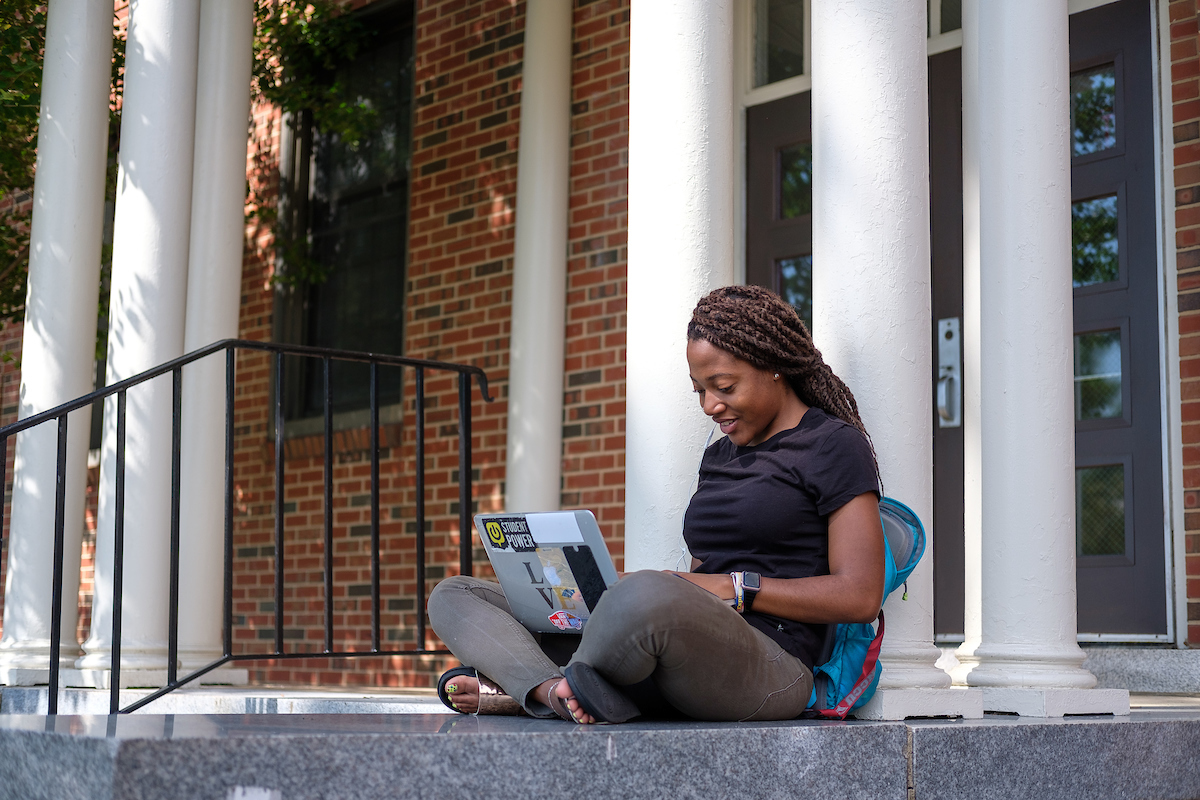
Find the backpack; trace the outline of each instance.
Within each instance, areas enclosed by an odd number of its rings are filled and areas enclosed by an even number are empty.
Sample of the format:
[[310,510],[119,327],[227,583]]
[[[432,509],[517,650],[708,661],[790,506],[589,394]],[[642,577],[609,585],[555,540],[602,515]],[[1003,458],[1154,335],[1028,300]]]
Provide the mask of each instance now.
[[[874,694],[882,669],[878,659],[884,633],[884,614],[880,611],[877,630],[869,623],[848,623],[829,625],[822,654],[813,670],[814,688],[804,717],[844,719],[850,712],[866,703]],[[884,600],[905,582],[921,558],[925,547],[925,534],[918,516],[906,505],[885,496],[880,502],[880,514],[885,540],[885,583]]]

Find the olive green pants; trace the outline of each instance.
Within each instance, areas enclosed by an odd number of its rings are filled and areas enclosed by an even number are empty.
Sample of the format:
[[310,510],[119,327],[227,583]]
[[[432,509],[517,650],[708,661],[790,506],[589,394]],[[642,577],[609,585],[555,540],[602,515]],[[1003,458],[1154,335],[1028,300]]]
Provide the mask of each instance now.
[[[664,701],[690,718],[705,720],[778,720],[795,718],[805,709],[813,687],[810,669],[711,593],[671,573],[643,571],[629,574],[605,592],[588,621],[571,661],[589,664],[616,686],[631,686],[650,682]],[[431,625],[457,659],[496,682],[533,716],[554,717],[549,708],[531,698],[532,690],[546,680],[561,676],[561,669],[540,641],[512,616],[500,584],[456,575],[441,582],[430,595],[428,610]]]

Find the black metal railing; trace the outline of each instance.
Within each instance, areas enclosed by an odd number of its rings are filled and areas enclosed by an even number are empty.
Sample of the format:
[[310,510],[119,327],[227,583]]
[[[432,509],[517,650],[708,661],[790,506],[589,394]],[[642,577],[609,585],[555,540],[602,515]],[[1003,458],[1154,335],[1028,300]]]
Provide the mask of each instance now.
[[[456,373],[458,394],[459,572],[472,574],[471,376],[476,377],[483,400],[491,403],[485,373],[478,367],[426,360],[311,347],[240,340],[223,340],[57,407],[0,428],[0,486],[4,484],[8,440],[16,434],[55,420],[58,428],[48,713],[57,714],[59,682],[65,514],[68,415],[97,401],[116,395],[115,498],[110,713],[128,713],[231,662],[279,659],[436,655],[449,651],[426,649],[425,482],[425,371],[432,370]],[[171,373],[173,398],[168,645],[166,686],[122,709],[119,705],[125,511],[126,413],[128,389]],[[182,371],[184,366],[222,351],[226,354],[223,651],[222,657],[182,677],[178,676]],[[236,352],[240,350],[270,352],[274,360],[275,523],[274,528],[274,652],[233,653],[233,569]],[[304,652],[284,652],[285,459],[284,356],[322,360],[324,411],[324,650]],[[330,364],[337,361],[365,363],[369,368],[371,557],[371,648],[367,650],[335,650],[333,595],[333,393]],[[379,366],[415,369],[415,472],[416,648],[389,651],[380,647],[380,524],[379,501],[380,427]]]

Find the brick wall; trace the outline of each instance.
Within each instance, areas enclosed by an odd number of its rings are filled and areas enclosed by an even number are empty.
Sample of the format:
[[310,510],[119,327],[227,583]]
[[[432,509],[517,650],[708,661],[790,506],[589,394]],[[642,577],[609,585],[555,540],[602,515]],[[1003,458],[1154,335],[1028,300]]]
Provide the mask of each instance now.
[[[405,355],[480,366],[487,372],[496,401],[487,405],[473,392],[473,473],[476,511],[503,508],[508,348],[524,19],[524,3],[504,1],[420,0],[417,11],[416,81],[405,324]],[[619,554],[623,513],[626,141],[627,137],[628,1],[580,0],[576,4],[564,433],[564,506],[593,508]],[[235,645],[242,652],[262,652],[273,639],[274,489],[269,363],[249,354],[238,361]],[[415,539],[413,377],[405,380],[403,421],[381,431],[382,648],[411,648],[417,603],[413,554]],[[321,439],[289,439],[286,454],[285,637],[289,651],[320,650],[323,638]],[[336,439],[334,481],[335,620],[338,648],[363,649],[370,645],[369,460],[366,429],[342,432]],[[426,538],[428,587],[458,567],[457,392],[453,379],[430,372],[426,385]],[[344,661],[324,659],[257,663],[252,674],[257,681],[351,685],[427,686],[449,661],[431,657],[373,657]],[[269,340],[274,308],[270,233],[254,221],[248,229],[240,336]],[[270,169],[278,160],[280,116],[270,108],[255,109],[249,168],[255,200],[269,205],[276,191]],[[474,547],[476,575],[489,574],[485,556]],[[426,645],[441,646],[431,634]]]
[[1197,49],[1197,0],[1177,0],[1169,5],[1173,127],[1174,141],[1175,216],[1179,302],[1181,397],[1184,475],[1186,563],[1188,610],[1186,623],[1188,644],[1200,647],[1200,78],[1200,61]]
[[572,93],[572,131],[566,351],[566,379],[562,507],[593,509],[621,570],[624,510],[626,276],[628,132],[629,0],[578,0],[574,22],[574,67]]

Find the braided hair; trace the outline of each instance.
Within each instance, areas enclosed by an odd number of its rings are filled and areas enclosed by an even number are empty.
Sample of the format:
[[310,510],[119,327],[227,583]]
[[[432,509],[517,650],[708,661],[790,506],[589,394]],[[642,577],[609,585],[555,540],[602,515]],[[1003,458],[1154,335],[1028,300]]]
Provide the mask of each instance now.
[[817,407],[857,429],[867,441],[875,458],[873,444],[860,416],[854,395],[842,380],[830,369],[813,343],[811,335],[794,308],[775,293],[753,284],[718,288],[701,299],[694,310],[687,332],[689,341],[704,340],[760,369],[783,374],[800,400],[809,406]]

